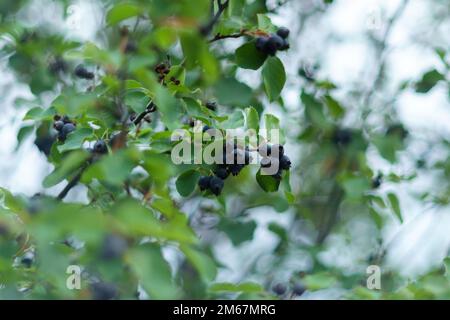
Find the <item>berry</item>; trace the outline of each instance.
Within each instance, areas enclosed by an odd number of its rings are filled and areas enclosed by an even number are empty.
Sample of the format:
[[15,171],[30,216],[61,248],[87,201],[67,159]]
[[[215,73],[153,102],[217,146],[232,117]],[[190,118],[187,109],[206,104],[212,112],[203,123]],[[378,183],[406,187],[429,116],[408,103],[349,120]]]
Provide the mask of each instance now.
[[263,37],[260,37],[256,39],[256,44],[255,44],[258,51],[264,51],[264,48],[267,42],[267,38]]
[[206,108],[210,109],[208,110],[216,111],[217,107],[217,106],[216,102],[213,102],[209,101],[211,102],[207,102],[205,106],[206,106]]
[[49,67],[49,71],[53,74],[57,74],[60,72],[65,72],[67,69],[67,65],[65,61],[61,58],[60,57],[56,57],[53,61],[50,62]]
[[220,195],[221,192],[224,186],[224,181],[221,179],[215,176],[214,176],[210,178],[209,183],[209,188],[211,192],[217,196]]
[[272,289],[274,293],[280,296],[285,294],[287,290],[286,286],[284,284],[280,283],[279,283],[275,285],[274,285]]
[[65,134],[66,135],[74,131],[75,131],[76,128],[74,124],[72,123],[66,123],[62,128],[61,133]]
[[306,290],[305,286],[300,282],[296,282],[293,287],[293,293],[298,296],[301,296]]
[[82,65],[78,65],[75,69],[75,75],[80,78],[90,80],[94,78],[94,73],[90,72]]
[[[265,44],[263,48],[263,52],[269,55],[274,56],[276,53],[277,49],[278,49],[283,45],[282,41],[283,40],[279,37],[276,38],[272,36],[270,37],[269,37]],[[280,42],[281,40],[281,44]]]
[[127,249],[128,245],[125,239],[117,235],[108,235],[104,238],[103,242],[100,255],[102,259],[109,260],[117,259],[122,257],[124,253]]
[[204,132],[208,131],[208,130],[212,128],[210,127],[206,125],[205,125],[202,130]]
[[352,131],[348,129],[337,129],[334,133],[333,137],[332,139],[335,144],[344,146],[350,144],[352,140]]
[[93,150],[95,153],[102,154],[106,154],[108,151],[108,149],[106,144],[104,140],[98,140],[94,145]]
[[285,27],[282,27],[277,30],[277,35],[284,39],[288,38],[290,31],[289,29]]
[[280,160],[280,168],[283,170],[289,170],[291,166],[291,162],[289,158],[285,155],[283,155]]
[[290,46],[289,42],[285,39],[284,38],[283,43],[282,47],[278,50],[283,51],[287,50],[291,47]]
[[64,125],[64,122],[60,120],[56,121],[55,121],[53,125],[54,129],[58,130],[56,131],[61,131]]
[[118,291],[115,285],[110,283],[102,282],[97,282],[92,284],[91,283],[90,290],[91,288],[92,298],[95,300],[110,300],[118,297]]
[[383,175],[379,174],[374,178],[372,180],[372,188],[375,189],[379,188],[381,186],[382,182],[382,176]]
[[284,46],[285,42],[283,38],[278,35],[274,34],[276,35],[272,35],[269,39],[269,41],[272,41],[275,45],[277,49],[278,50],[282,48]]
[[198,185],[200,189],[200,191],[203,191],[209,188],[210,182],[211,177],[209,176],[203,176],[199,178]]
[[230,172],[228,171],[226,167],[218,167],[215,171],[215,175],[221,179],[224,180],[228,177]]

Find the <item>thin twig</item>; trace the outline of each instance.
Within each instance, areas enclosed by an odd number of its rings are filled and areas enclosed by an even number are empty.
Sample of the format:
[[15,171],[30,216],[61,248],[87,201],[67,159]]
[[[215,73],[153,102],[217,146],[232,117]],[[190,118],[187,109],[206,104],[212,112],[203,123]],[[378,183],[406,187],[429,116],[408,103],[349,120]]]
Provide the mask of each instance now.
[[83,166],[79,171],[69,182],[63,190],[59,193],[57,197],[59,200],[63,200],[67,195],[70,190],[77,185],[82,176],[82,175],[89,165],[90,162],[89,162]]
[[138,115],[134,121],[132,122],[136,125],[138,125],[145,117],[147,115],[151,113],[156,111],[156,106],[153,101],[151,101],[144,111]]
[[[227,9],[230,0],[225,0],[222,4],[222,0],[217,0],[217,3],[218,9],[215,15],[213,15],[209,22],[205,25],[200,28],[200,31],[203,36],[206,36],[210,34],[213,29],[215,25],[219,20],[222,13]],[[212,2],[212,7],[214,4],[214,2]]]
[[208,42],[210,43],[224,39],[231,38],[239,38],[243,36],[247,35],[246,30],[243,30],[238,33],[229,34],[227,35],[223,35],[219,33],[214,36],[214,38],[210,39]]

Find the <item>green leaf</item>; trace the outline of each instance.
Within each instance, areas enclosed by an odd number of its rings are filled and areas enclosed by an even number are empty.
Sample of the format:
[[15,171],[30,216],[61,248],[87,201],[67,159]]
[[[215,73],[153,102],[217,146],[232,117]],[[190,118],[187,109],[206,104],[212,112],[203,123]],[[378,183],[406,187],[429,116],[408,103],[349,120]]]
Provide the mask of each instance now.
[[388,193],[388,195],[387,196],[390,203],[392,209],[394,213],[397,217],[402,224],[403,222],[403,220],[401,212],[400,205],[399,201],[397,197],[394,193]]
[[132,17],[137,16],[141,13],[141,9],[140,7],[130,3],[121,3],[116,5],[107,13],[107,15],[106,20],[109,25],[114,25],[124,20]]
[[323,289],[327,289],[332,287],[337,282],[335,277],[327,273],[323,272],[322,273],[318,273],[310,275],[306,275],[303,280],[303,281],[308,289],[313,291]]
[[64,144],[57,147],[59,152],[63,153],[64,152],[81,148],[81,147],[86,139],[91,136],[93,132],[92,129],[88,128],[82,128],[70,134]]
[[204,253],[198,250],[185,246],[181,246],[180,248],[185,255],[189,262],[196,268],[203,280],[207,283],[213,281],[216,277],[217,273],[217,269],[216,265],[214,261],[211,257]]
[[246,43],[240,47],[236,51],[236,62],[239,67],[246,69],[256,70],[260,68],[264,63],[267,57],[267,55],[256,49],[255,40],[250,42]]
[[21,127],[17,135],[17,140],[18,142],[16,148],[17,150],[28,136],[29,137],[32,134],[34,130],[34,126],[32,125],[30,126],[25,126]]
[[156,90],[155,102],[158,107],[158,111],[160,112],[163,123],[171,130],[181,128],[180,120],[182,115],[181,113],[183,109],[179,100],[172,96],[170,92],[165,88],[159,85]]
[[200,174],[195,170],[188,170],[181,174],[176,181],[176,187],[178,192],[184,197],[188,197],[195,189],[198,180],[200,176]]
[[286,80],[286,75],[284,67],[281,61],[276,57],[269,57],[266,61],[263,68],[262,73],[264,83],[265,91],[270,101],[272,102],[278,99],[285,84]]
[[246,128],[247,130],[252,129],[256,131],[257,134],[259,131],[259,115],[255,108],[251,107],[245,109],[246,121]]
[[218,229],[226,233],[232,242],[235,247],[246,241],[249,241],[253,239],[253,235],[255,230],[257,226],[255,221],[244,222],[234,221],[230,219],[222,219],[218,225]]
[[129,254],[128,261],[132,269],[136,274],[146,292],[154,299],[175,299],[179,298],[180,294],[179,290],[173,281],[171,274],[170,268],[166,260],[164,259],[159,246],[155,244],[145,244],[131,250]]
[[86,161],[90,155],[86,151],[82,150],[78,150],[71,153],[63,160],[62,164],[58,167],[49,175],[45,178],[42,185],[46,188],[52,187],[65,179],[68,179],[71,174],[76,170],[80,168]]
[[264,291],[263,287],[259,284],[251,282],[246,282],[238,284],[230,283],[216,283],[210,286],[209,291],[212,292],[234,292],[255,293],[259,293]]
[[280,184],[280,180],[276,179],[273,177],[269,175],[263,175],[261,174],[261,170],[258,170],[256,177],[256,179],[258,183],[263,190],[267,192],[274,192],[278,191]]
[[441,81],[445,80],[445,76],[435,69],[434,69],[427,72],[423,75],[421,80],[417,83],[416,84],[416,92],[421,93],[426,93],[430,91],[439,81]]
[[259,29],[266,32],[271,33],[269,32],[274,32],[276,31],[276,27],[272,24],[271,20],[267,15],[263,14],[257,14],[258,28]]

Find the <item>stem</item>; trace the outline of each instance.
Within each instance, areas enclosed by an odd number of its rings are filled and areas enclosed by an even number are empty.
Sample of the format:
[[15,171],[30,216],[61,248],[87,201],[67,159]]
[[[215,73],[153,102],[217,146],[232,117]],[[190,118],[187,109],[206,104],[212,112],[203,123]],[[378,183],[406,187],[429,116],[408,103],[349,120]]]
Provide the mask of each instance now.
[[[227,9],[230,0],[225,0],[222,4],[222,0],[217,0],[218,11],[212,17],[208,23],[200,28],[200,31],[203,36],[206,36],[210,34],[213,29],[215,25],[219,20],[222,13]],[[212,2],[212,7],[214,4],[214,2]]]
[[241,32],[237,33],[230,34],[226,35],[221,35],[220,33],[216,34],[214,38],[211,39],[207,42],[212,43],[223,39],[232,38],[239,38],[243,36],[247,35],[246,30],[242,30]]
[[57,199],[62,200],[66,197],[69,191],[74,187],[75,187],[81,178],[83,173],[87,168],[89,164],[90,163],[88,163],[84,165],[79,171],[69,182],[66,186],[59,194],[57,197]]
[[139,114],[133,122],[136,126],[137,125],[145,118],[145,116],[151,113],[156,111],[156,106],[152,100],[147,107],[143,112]]

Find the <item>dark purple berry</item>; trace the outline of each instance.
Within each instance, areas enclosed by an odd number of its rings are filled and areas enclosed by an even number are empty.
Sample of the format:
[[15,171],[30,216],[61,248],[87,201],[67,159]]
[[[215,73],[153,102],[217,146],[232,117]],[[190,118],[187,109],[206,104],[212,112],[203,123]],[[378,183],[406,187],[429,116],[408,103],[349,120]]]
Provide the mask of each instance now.
[[75,131],[76,128],[74,124],[72,123],[66,123],[62,128],[61,133],[65,135],[66,136],[70,133],[74,131]]
[[284,295],[286,293],[287,289],[285,285],[281,283],[277,283],[279,284],[274,285],[272,289],[274,293],[280,296]]
[[58,130],[56,131],[61,131],[64,125],[64,122],[60,120],[56,121],[55,121],[53,125],[54,129]]
[[277,35],[284,39],[288,38],[290,31],[288,28],[284,27],[280,27],[277,31]]
[[218,167],[215,171],[215,175],[221,179],[224,180],[228,177],[230,172],[228,171],[226,167]]
[[263,52],[268,39],[269,38],[264,37],[260,37],[256,39],[256,44],[255,44],[258,51],[262,51]]
[[108,151],[108,149],[106,144],[104,140],[98,140],[94,145],[93,150],[95,153],[102,154],[106,154]]
[[301,296],[306,290],[305,286],[300,282],[296,282],[293,287],[293,293],[298,296]]
[[211,177],[209,176],[203,176],[199,178],[198,185],[200,189],[200,191],[203,191],[209,188]]
[[222,179],[215,176],[214,176],[210,178],[209,184],[209,188],[211,192],[217,196],[220,195],[221,192],[224,186],[224,182]]
[[94,73],[93,73],[89,71],[82,65],[78,65],[75,69],[75,75],[80,78],[90,80],[94,78]]
[[121,258],[127,249],[128,247],[127,241],[122,237],[117,235],[112,235],[112,234],[106,236],[103,241],[100,254],[101,258],[107,260],[111,260]]
[[90,289],[92,296],[93,300],[110,300],[114,299],[118,297],[118,292],[117,288],[114,284],[103,282],[98,282],[91,284]]
[[289,170],[291,166],[291,162],[289,158],[285,155],[284,154],[281,158],[279,164],[280,162],[280,168],[283,170]]

